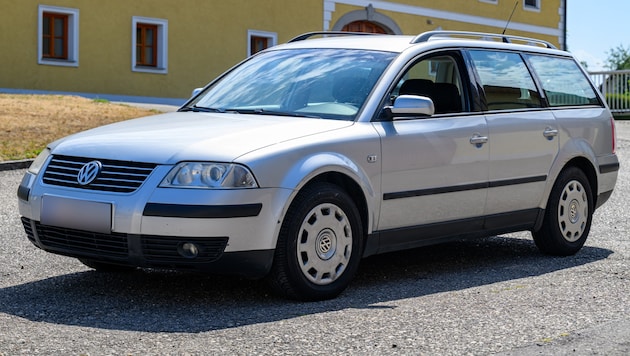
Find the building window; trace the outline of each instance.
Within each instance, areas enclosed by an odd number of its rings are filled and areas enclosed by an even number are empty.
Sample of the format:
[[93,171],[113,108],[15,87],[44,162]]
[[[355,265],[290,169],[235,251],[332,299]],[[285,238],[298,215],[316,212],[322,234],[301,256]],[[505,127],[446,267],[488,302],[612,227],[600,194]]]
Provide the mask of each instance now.
[[43,15],[42,40],[42,56],[46,58],[67,59],[68,39],[68,15],[44,12]]
[[38,11],[38,63],[48,65],[71,66],[78,66],[78,24],[79,10],[73,9],[40,5]]
[[140,17],[133,17],[132,22],[132,71],[165,74],[167,73],[167,57],[168,49],[167,47],[168,25],[168,20]]
[[540,9],[540,0],[525,0],[523,4],[524,8],[527,10],[532,10],[539,11]]
[[136,27],[136,66],[144,66],[157,67],[157,42],[158,25],[138,23]]
[[248,30],[248,56],[250,56],[265,49],[277,45],[277,35],[276,33],[260,31]]

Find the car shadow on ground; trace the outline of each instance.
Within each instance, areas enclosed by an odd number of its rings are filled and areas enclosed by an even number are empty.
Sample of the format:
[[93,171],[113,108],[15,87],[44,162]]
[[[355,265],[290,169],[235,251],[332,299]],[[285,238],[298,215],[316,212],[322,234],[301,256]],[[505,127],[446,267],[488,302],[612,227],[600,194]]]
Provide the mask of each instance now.
[[0,289],[0,312],[34,321],[105,329],[150,332],[175,332],[194,333],[276,321],[302,316],[351,308],[382,308],[381,303],[486,285],[499,282],[546,274],[606,259],[613,251],[595,247],[584,247],[577,255],[568,257],[551,257],[540,254],[531,240],[502,236],[482,239],[468,240],[371,257],[363,260],[358,274],[349,288],[335,300],[307,303],[290,301],[273,296],[263,282],[224,276],[212,276],[189,273],[145,270],[125,274],[103,273],[88,270]]

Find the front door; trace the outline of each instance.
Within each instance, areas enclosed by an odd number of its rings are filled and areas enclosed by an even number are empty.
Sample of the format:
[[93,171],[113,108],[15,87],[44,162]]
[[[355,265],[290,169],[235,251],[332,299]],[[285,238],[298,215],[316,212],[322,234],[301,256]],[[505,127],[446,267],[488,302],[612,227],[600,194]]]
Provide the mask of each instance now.
[[386,122],[375,122],[374,126],[381,136],[382,200],[378,229],[381,233],[381,246],[389,246],[388,250],[418,245],[425,241],[460,231],[463,226],[473,231],[482,229],[487,187],[489,149],[487,143],[488,131],[484,113],[473,113],[469,109],[463,66],[463,60],[458,52],[452,51],[419,59],[411,64],[391,94],[392,98],[402,95],[413,95],[429,97],[434,102],[435,114],[431,117],[404,118]]

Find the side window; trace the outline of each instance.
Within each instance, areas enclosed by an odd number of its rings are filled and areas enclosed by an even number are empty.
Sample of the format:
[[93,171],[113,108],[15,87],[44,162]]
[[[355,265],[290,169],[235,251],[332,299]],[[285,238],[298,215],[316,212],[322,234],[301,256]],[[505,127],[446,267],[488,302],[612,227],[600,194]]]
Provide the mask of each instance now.
[[540,79],[550,106],[554,107],[563,106],[586,105],[600,105],[599,101],[596,94],[589,81],[585,76],[577,64],[572,59],[539,55],[529,55],[528,59],[537,75]]
[[441,114],[462,112],[464,109],[464,98],[462,94],[462,82],[457,63],[455,59],[449,55],[441,55],[423,59],[414,64],[405,74],[396,87],[397,88],[393,95],[416,95],[428,97],[434,102],[435,110],[435,114]]
[[509,52],[474,50],[470,54],[484,90],[488,110],[509,110],[529,108],[537,108],[541,107],[541,102],[540,97],[533,80],[523,60],[519,54]]

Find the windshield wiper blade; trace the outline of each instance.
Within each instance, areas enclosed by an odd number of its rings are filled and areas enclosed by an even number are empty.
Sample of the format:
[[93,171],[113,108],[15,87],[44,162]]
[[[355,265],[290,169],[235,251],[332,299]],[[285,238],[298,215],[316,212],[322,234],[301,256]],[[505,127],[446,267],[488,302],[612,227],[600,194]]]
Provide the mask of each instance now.
[[293,112],[276,111],[259,108],[260,109],[226,109],[226,112],[237,112],[243,114],[267,115],[280,116],[298,117],[307,118],[313,118],[320,119],[321,117],[314,115],[310,115]]
[[218,108],[213,108],[194,105],[182,108],[178,111],[182,112],[186,112],[190,111],[195,112],[208,112],[221,113],[225,113],[225,110]]

